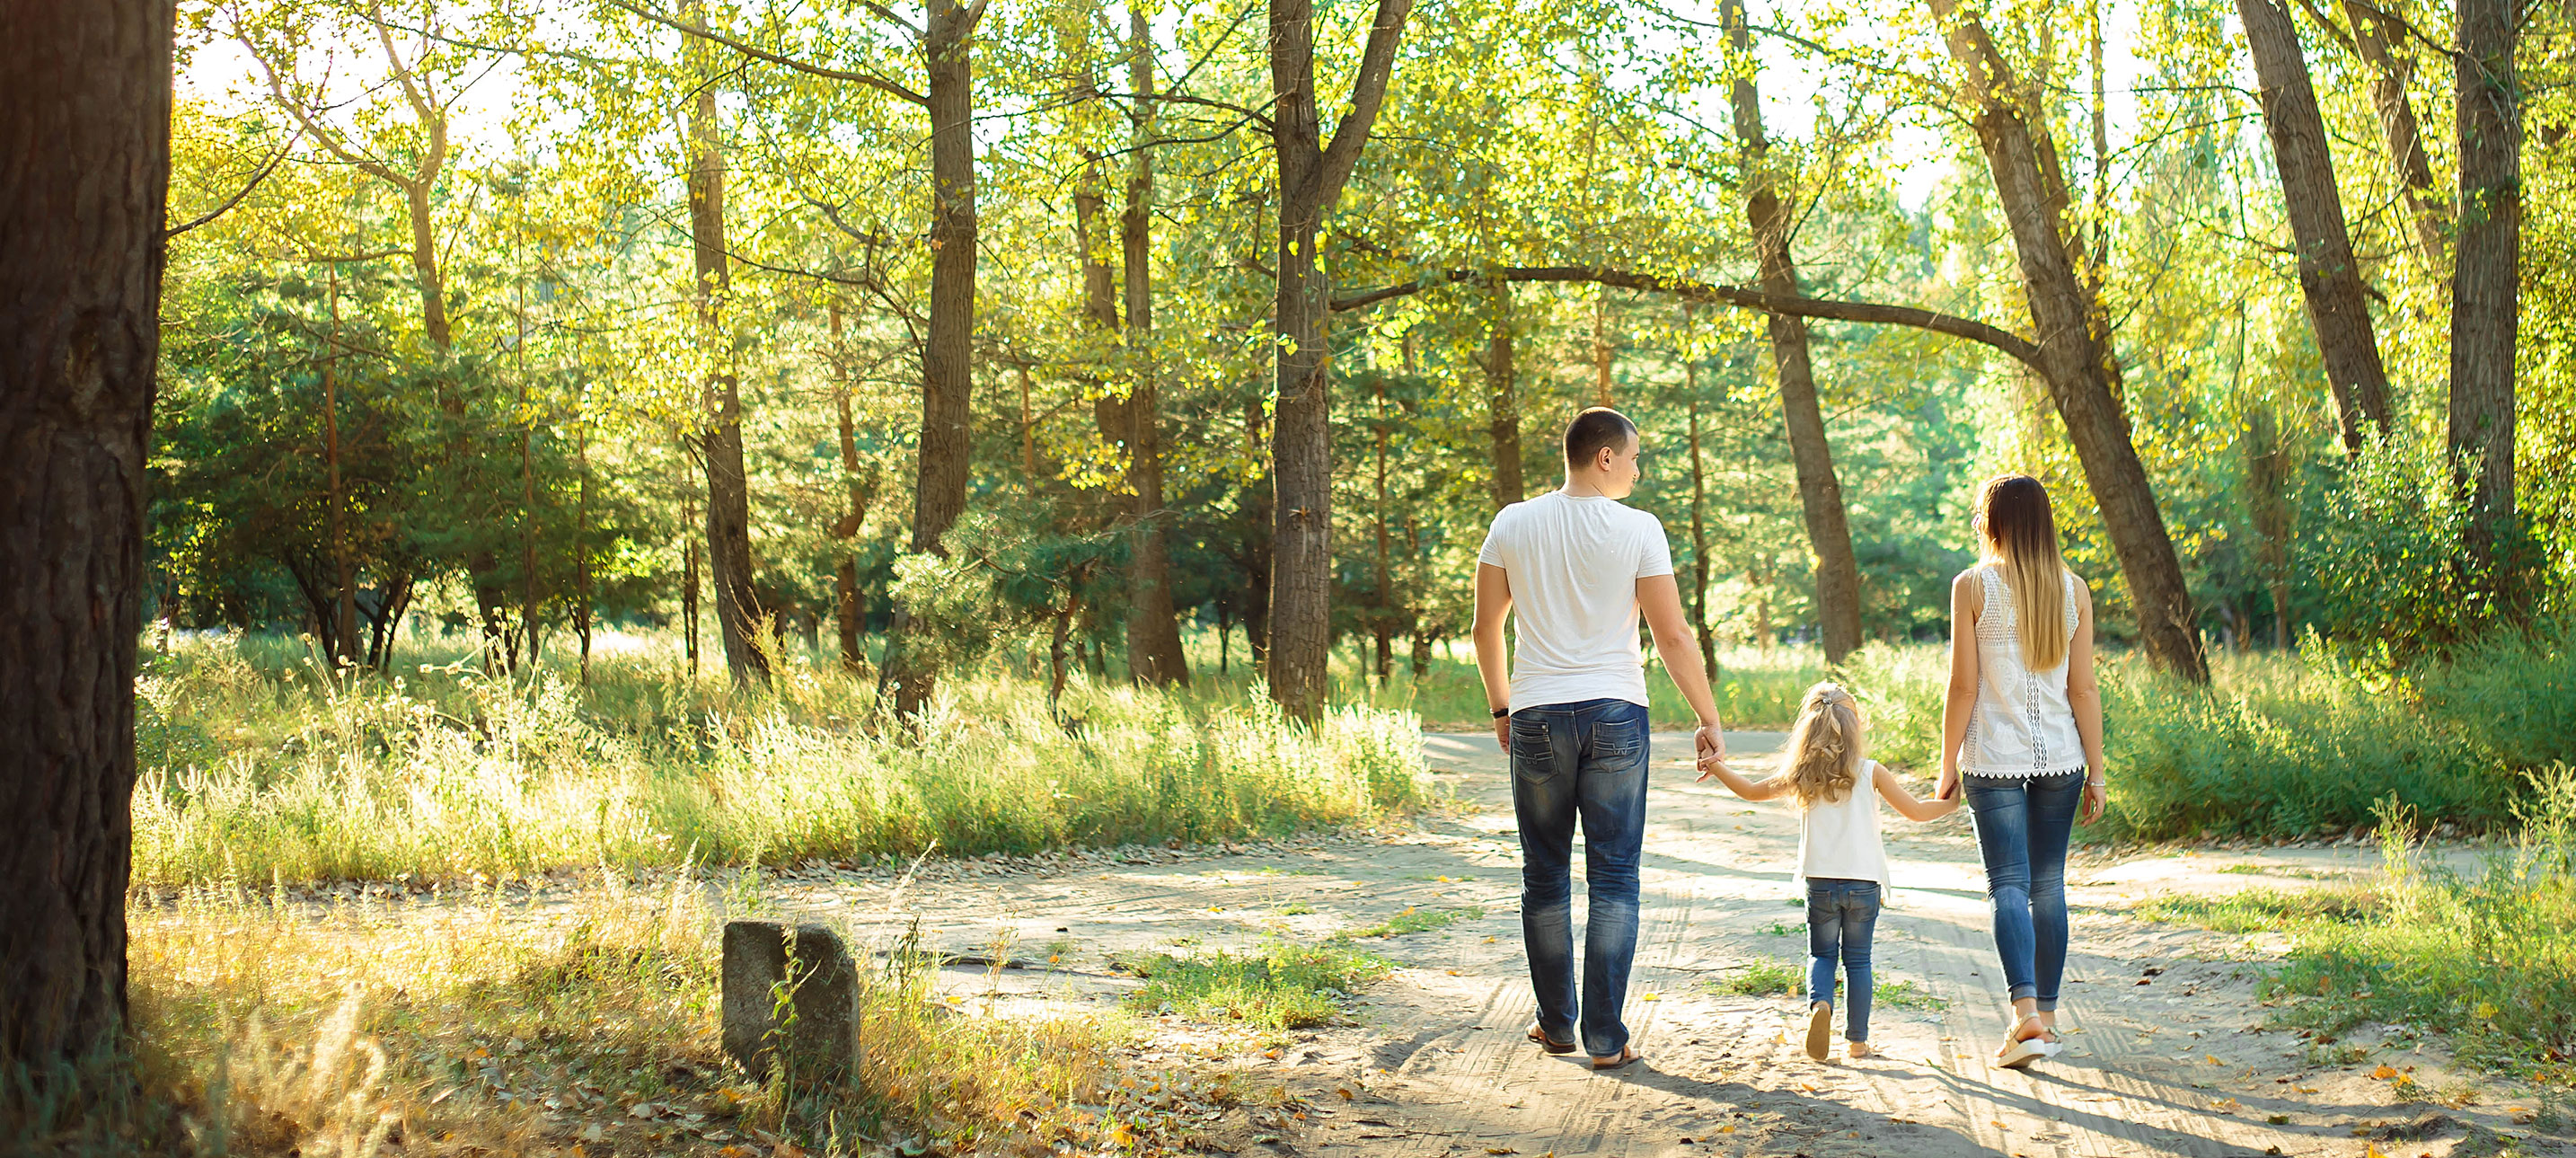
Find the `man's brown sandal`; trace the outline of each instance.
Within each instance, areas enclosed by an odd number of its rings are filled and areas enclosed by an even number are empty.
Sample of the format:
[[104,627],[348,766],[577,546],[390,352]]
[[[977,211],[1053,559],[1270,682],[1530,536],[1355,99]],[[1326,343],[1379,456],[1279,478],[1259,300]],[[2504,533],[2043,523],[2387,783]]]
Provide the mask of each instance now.
[[1540,1024],[1534,1021],[1528,1029],[1526,1035],[1529,1040],[1542,1046],[1545,1052],[1551,1054],[1563,1054],[1572,1052],[1578,1047],[1576,1042],[1560,1042],[1546,1036]]
[[1640,1060],[1642,1055],[1633,1044],[1623,1048],[1621,1054],[1615,1057],[1594,1057],[1590,1059],[1591,1068],[1596,1071],[1605,1071],[1618,1069]]

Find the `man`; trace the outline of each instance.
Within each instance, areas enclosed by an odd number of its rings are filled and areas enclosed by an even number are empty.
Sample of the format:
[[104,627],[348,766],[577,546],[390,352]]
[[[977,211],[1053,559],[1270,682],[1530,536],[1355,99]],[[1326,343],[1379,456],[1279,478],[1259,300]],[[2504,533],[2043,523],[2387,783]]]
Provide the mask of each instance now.
[[[1563,488],[1506,508],[1496,517],[1479,555],[1473,640],[1498,739],[1509,757],[1523,860],[1522,918],[1538,1014],[1527,1035],[1552,1054],[1585,1047],[1595,1070],[1616,1069],[1640,1058],[1621,1015],[1637,935],[1640,860],[1650,752],[1647,689],[1636,629],[1641,608],[1667,669],[1700,720],[1694,742],[1701,757],[1724,757],[1718,714],[1682,608],[1661,523],[1651,514],[1622,505],[1640,477],[1638,428],[1616,410],[1595,407],[1579,413],[1565,432],[1566,477]],[[1572,836],[1579,820],[1585,838],[1588,910],[1581,995],[1577,1001],[1572,949],[1570,863]],[[1518,646],[1505,678],[1504,618],[1517,609]]]

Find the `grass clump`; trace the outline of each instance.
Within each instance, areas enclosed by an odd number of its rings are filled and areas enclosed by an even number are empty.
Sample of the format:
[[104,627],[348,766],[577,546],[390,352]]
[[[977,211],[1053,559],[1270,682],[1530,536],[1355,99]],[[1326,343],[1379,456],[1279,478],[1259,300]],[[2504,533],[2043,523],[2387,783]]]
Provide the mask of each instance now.
[[1727,995],[1762,996],[1793,994],[1803,991],[1806,979],[1803,970],[1786,963],[1766,959],[1754,961],[1735,973],[1703,982],[1703,987],[1711,993]]
[[2461,1060],[2488,1070],[2513,1073],[2560,1091],[2576,1086],[2576,769],[2560,764],[2534,777],[2528,803],[2516,807],[2523,826],[2516,840],[2471,875],[2423,861],[2411,848],[2419,833],[2414,812],[2390,799],[2380,803],[2382,875],[2368,888],[2291,893],[2251,892],[2214,900],[2171,899],[2140,908],[2144,917],[2187,920],[2227,932],[2279,932],[2290,940],[2284,963],[2265,983],[2265,996],[2278,1000],[2276,1023],[2303,1029],[2316,1045],[2330,1048],[2338,1036],[2364,1023],[2392,1024],[2446,1034]]
[[1875,1004],[1888,1007],[1936,1011],[1948,1009],[1950,1001],[1922,987],[1912,980],[1898,980],[1874,979],[1873,1000]]
[[1386,920],[1351,930],[1342,935],[1346,939],[1369,938],[1388,938],[1441,929],[1463,920],[1480,920],[1486,913],[1480,905],[1424,911],[1416,907],[1409,907]]
[[1131,1007],[1153,1012],[1168,1012],[1198,1020],[1234,1022],[1273,1031],[1311,1027],[1327,1023],[1342,1013],[1342,1004],[1361,986],[1386,975],[1393,966],[1381,958],[1338,944],[1308,946],[1274,940],[1241,955],[1221,950],[1185,957],[1166,954],[1120,959],[1119,966],[1145,979],[1146,984],[1128,999]]
[[952,679],[918,731],[879,715],[871,682],[810,664],[783,664],[765,691],[688,680],[647,652],[596,660],[586,689],[569,672],[544,669],[518,679],[486,679],[463,664],[425,665],[399,677],[350,680],[278,662],[274,647],[227,636],[181,642],[149,660],[139,681],[141,775],[134,802],[136,884],[157,889],[236,881],[368,879],[498,880],[578,866],[765,865],[910,857],[931,848],[962,855],[1068,846],[1229,839],[1376,820],[1426,799],[1415,722],[1409,714],[1336,707],[1312,728],[1285,720],[1265,696],[1226,700],[1077,681],[1052,711],[1043,686],[1003,670]]

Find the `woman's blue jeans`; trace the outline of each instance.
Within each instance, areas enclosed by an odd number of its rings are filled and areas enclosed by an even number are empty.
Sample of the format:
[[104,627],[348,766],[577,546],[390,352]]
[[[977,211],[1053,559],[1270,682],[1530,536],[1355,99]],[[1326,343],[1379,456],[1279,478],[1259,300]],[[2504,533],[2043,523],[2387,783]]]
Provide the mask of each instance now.
[[1963,776],[1965,799],[1970,808],[1986,874],[1995,938],[2011,1000],[2034,999],[2038,1010],[2053,1011],[2057,1005],[2069,939],[2065,891],[2065,864],[2073,823],[2081,802],[2083,770],[2037,777]]
[[[1649,764],[1647,708],[1618,698],[1516,709],[1509,720],[1512,789],[1523,863],[1522,920],[1540,1027],[1552,1040],[1567,1041],[1580,1028],[1580,1042],[1591,1056],[1620,1055],[1630,1037],[1621,1015],[1638,933],[1639,875]],[[1588,911],[1580,1002],[1576,993],[1571,923],[1570,845],[1578,822],[1585,840]]]
[[1870,952],[1881,901],[1881,889],[1878,881],[1828,878],[1809,878],[1807,912],[1810,951],[1808,996],[1811,1002],[1833,1003],[1837,961],[1845,974],[1849,992],[1846,1004],[1846,1040],[1865,1043],[1874,985]]

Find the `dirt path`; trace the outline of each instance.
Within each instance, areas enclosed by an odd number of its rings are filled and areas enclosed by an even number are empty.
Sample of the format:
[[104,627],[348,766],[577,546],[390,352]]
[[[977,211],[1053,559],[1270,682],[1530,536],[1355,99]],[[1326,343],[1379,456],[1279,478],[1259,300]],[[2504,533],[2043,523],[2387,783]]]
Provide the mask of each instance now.
[[[1285,851],[1192,857],[1162,852],[1096,857],[1048,868],[963,865],[913,883],[901,897],[881,881],[784,881],[772,900],[889,940],[918,918],[925,941],[945,951],[1053,962],[1050,968],[949,970],[942,985],[973,1008],[1004,1016],[1114,1001],[1133,983],[1108,969],[1112,953],[1247,944],[1277,934],[1312,941],[1406,911],[1482,908],[1482,917],[1368,945],[1407,966],[1363,994],[1346,1023],[1296,1036],[1275,1058],[1166,1019],[1158,1052],[1216,1057],[1307,1099],[1303,1115],[1254,1116],[1227,1144],[1252,1154],[1860,1155],[2363,1155],[2366,1143],[2394,1158],[2490,1152],[2530,1100],[2450,1074],[2432,1048],[2389,1044],[2365,1060],[2316,1066],[2294,1035],[2261,1031],[2254,966],[2275,951],[2252,939],[2136,921],[2118,911],[2155,892],[2224,893],[2252,885],[2295,888],[2376,869],[2376,856],[2358,848],[2246,854],[2177,852],[2116,862],[2082,857],[2069,870],[2075,946],[2061,1015],[2068,1051],[2023,1073],[1990,1068],[2004,1004],[1977,859],[1964,813],[1925,826],[1884,815],[1898,884],[1877,928],[1880,982],[1910,982],[1921,998],[1875,1010],[1871,1039],[1883,1056],[1862,1062],[1812,1063],[1791,1042],[1800,1000],[1730,994],[1712,984],[1760,960],[1803,966],[1805,929],[1789,883],[1798,829],[1785,804],[1752,805],[1691,780],[1686,734],[1656,736],[1639,947],[1628,1015],[1647,1061],[1618,1074],[1592,1075],[1576,1057],[1546,1057],[1520,1038],[1533,1013],[1517,919],[1518,861],[1503,763],[1486,736],[1427,735],[1426,758],[1459,805],[1402,833],[1312,841]],[[2463,1108],[2401,1103],[2398,1085],[2370,1076],[2385,1062],[2423,1089],[2474,1095]],[[1739,733],[1728,742],[1739,755],[1776,748],[1778,734]],[[2530,1136],[2525,1153],[2571,1153],[2564,1140]]]

